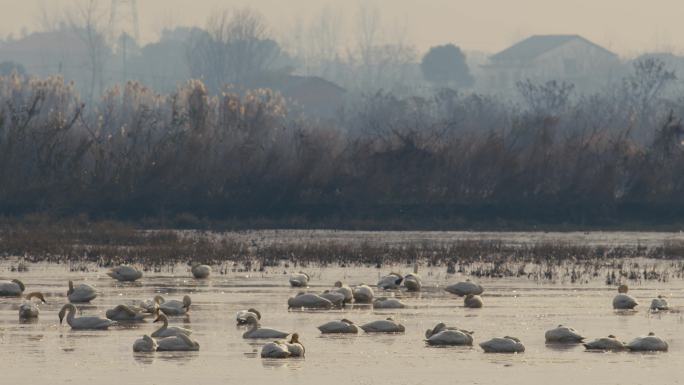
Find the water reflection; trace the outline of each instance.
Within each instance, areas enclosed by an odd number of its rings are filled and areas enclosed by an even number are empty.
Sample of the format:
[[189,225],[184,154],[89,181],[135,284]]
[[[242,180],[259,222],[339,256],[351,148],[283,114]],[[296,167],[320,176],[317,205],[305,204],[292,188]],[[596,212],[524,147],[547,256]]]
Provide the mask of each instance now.
[[155,357],[155,353],[153,352],[134,352],[133,355],[134,360],[139,363],[147,365],[154,363]]
[[181,365],[185,365],[199,357],[199,352],[156,352],[157,357],[160,361],[164,361],[176,363]]

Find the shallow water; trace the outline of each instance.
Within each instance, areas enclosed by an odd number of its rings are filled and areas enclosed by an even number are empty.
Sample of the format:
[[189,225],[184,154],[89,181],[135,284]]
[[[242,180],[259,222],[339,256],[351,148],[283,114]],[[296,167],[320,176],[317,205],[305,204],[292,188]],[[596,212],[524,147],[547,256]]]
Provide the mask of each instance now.
[[[254,273],[231,272],[226,275],[213,274],[208,280],[193,280],[186,266],[178,266],[171,272],[147,273],[139,283],[120,284],[105,275],[105,270],[90,266],[92,271],[84,273],[70,272],[67,265],[30,264],[28,272],[9,272],[10,261],[0,262],[0,279],[19,278],[25,282],[28,291],[43,291],[47,296],[39,320],[33,323],[19,323],[17,312],[19,298],[0,298],[0,359],[3,369],[2,384],[85,384],[189,384],[241,383],[322,384],[455,384],[548,384],[671,384],[684,382],[684,333],[684,313],[649,314],[646,310],[651,298],[659,294],[667,295],[671,305],[684,305],[684,282],[679,280],[666,283],[654,282],[632,287],[630,291],[642,304],[639,311],[628,315],[615,313],[610,307],[615,290],[599,282],[587,285],[541,284],[522,279],[483,280],[485,308],[464,310],[461,299],[442,290],[445,285],[466,278],[458,275],[445,276],[442,269],[421,269],[425,287],[421,293],[390,292],[410,306],[406,309],[375,311],[365,305],[331,311],[287,311],[287,299],[299,290],[289,288],[284,266]],[[131,347],[135,339],[156,329],[157,325],[150,322],[103,331],[71,331],[67,325],[59,325],[57,312],[64,303],[67,279],[94,285],[100,294],[90,305],[79,306],[83,314],[104,316],[105,310],[119,304],[152,297],[156,292],[178,300],[185,294],[191,295],[193,302],[189,316],[172,318],[171,323],[194,329],[193,337],[201,344],[200,352],[134,354]],[[544,345],[544,331],[561,323],[573,327],[591,339],[613,333],[625,341],[652,331],[669,341],[670,352],[651,354],[625,353],[588,353],[579,345],[557,348]],[[307,351],[305,359],[267,360],[258,357],[262,341],[243,340],[241,336],[245,329],[234,325],[234,312],[249,307],[261,309],[263,326],[299,333]],[[349,318],[358,324],[391,316],[405,324],[406,333],[397,335],[322,336],[315,327],[332,319]],[[380,274],[394,270],[408,272],[406,265],[379,269],[371,268],[307,268],[312,277],[310,291],[321,291],[340,279],[350,284],[375,283]],[[466,348],[427,348],[423,341],[425,330],[434,326],[438,321],[475,331],[475,346]],[[493,336],[516,335],[526,346],[526,353],[513,355],[483,353],[476,344]]]

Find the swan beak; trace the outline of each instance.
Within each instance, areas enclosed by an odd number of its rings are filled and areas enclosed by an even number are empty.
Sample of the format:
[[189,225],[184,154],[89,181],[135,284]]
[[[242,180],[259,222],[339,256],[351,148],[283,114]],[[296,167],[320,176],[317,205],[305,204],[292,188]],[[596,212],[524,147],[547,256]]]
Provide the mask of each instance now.
[[152,322],[154,323],[159,322],[160,318],[158,317]]

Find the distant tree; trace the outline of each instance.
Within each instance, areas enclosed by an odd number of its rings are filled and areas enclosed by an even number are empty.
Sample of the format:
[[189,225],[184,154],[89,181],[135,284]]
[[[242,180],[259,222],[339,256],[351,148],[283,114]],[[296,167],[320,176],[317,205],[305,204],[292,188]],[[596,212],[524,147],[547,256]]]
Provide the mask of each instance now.
[[11,61],[4,61],[0,63],[0,76],[7,76],[12,74],[16,72],[19,75],[26,76],[26,71],[23,65],[19,63]]
[[421,69],[426,80],[437,85],[453,85],[461,87],[468,87],[473,85],[474,80],[469,71],[465,56],[460,49],[460,48],[452,44],[432,47],[429,51],[423,58],[421,64]]

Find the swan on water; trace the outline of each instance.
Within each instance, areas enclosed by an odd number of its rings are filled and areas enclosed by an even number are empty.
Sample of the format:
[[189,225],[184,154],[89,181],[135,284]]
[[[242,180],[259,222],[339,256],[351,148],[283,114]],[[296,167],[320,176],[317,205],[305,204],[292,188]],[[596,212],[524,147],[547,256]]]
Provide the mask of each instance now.
[[0,281],[0,296],[11,297],[16,297],[21,296],[25,289],[23,282],[17,279],[14,279],[10,281]]
[[421,290],[422,286],[422,281],[420,277],[417,273],[417,265],[415,265],[414,272],[407,274],[404,278],[403,283],[407,290],[408,291],[416,292]]
[[142,301],[139,305],[143,312],[150,314],[155,313],[159,309],[159,305],[165,302],[165,299],[160,295],[155,295],[152,299],[148,299],[144,301]]
[[67,293],[68,300],[72,303],[85,303],[89,302],[97,297],[97,294],[95,290],[92,286],[85,284],[81,284],[74,287],[73,281],[69,280],[68,283],[69,287]]
[[121,304],[112,309],[108,309],[105,314],[107,318],[111,320],[118,321],[138,322],[143,321],[146,314],[142,312],[142,309],[133,307],[126,305]]
[[344,284],[340,281],[336,281],[332,290],[332,291],[337,292],[343,294],[345,298],[344,302],[347,303],[351,303],[354,298],[352,289],[347,285]]
[[170,300],[159,304],[159,308],[162,312],[168,316],[174,316],[183,315],[187,313],[191,304],[191,298],[186,294],[181,301],[175,300]]
[[507,336],[501,338],[497,337],[481,343],[479,344],[482,349],[487,353],[521,353],[525,351],[525,347],[518,338]]
[[473,339],[471,334],[460,330],[445,329],[433,334],[425,340],[427,344],[431,345],[440,346],[472,346]]
[[249,322],[248,318],[253,318],[257,320],[258,322],[261,318],[261,314],[258,310],[251,308],[247,310],[241,310],[236,313],[236,321],[238,325],[242,325],[250,323]]
[[46,303],[43,294],[39,292],[31,292],[26,297],[26,301],[22,303],[19,307],[19,316],[21,319],[38,318],[40,310],[37,304],[31,301],[34,298],[39,299],[42,303]]
[[483,307],[483,303],[482,299],[479,295],[469,294],[465,296],[464,301],[464,307],[469,308],[481,308]]
[[333,307],[332,302],[316,294],[312,293],[308,293],[300,292],[294,297],[288,298],[288,308],[297,308],[320,309],[329,309]]
[[307,287],[310,279],[309,275],[305,273],[301,272],[293,274],[289,277],[289,282],[292,287]]
[[652,311],[665,311],[669,310],[669,306],[667,301],[666,298],[661,295],[657,296],[659,297],[653,299],[651,303],[650,308]]
[[212,270],[210,266],[203,264],[195,264],[191,267],[191,271],[195,279],[206,279],[210,275]]
[[331,321],[317,327],[323,334],[357,334],[359,329],[353,322],[346,319],[343,319],[338,321]]
[[139,279],[143,276],[143,272],[131,266],[125,265],[121,265],[110,270],[107,275],[119,281],[124,282],[132,282]]
[[266,328],[262,328],[256,319],[250,317],[248,324],[250,325],[250,329],[243,334],[243,338],[248,339],[262,339],[279,338],[283,338],[287,337],[291,333],[282,332],[274,329]]
[[353,290],[353,296],[354,300],[358,303],[372,303],[374,296],[373,290],[368,286],[364,284],[360,284],[362,285],[356,286]]
[[320,294],[320,297],[326,299],[332,303],[333,307],[340,308],[344,306],[345,300],[345,294],[336,291],[330,290],[325,290],[324,292]]
[[157,349],[157,343],[154,339],[147,335],[145,335],[141,338],[136,340],[133,345],[133,352],[155,352]]
[[157,351],[199,351],[199,343],[194,340],[188,336],[184,334],[179,334],[179,335],[168,337],[163,338],[157,341]]
[[623,351],[628,349],[625,343],[618,340],[614,335],[610,335],[607,337],[602,337],[586,343],[584,345],[587,350],[615,351]]
[[299,337],[298,333],[293,333],[289,341],[274,341],[266,344],[262,347],[261,354],[261,358],[276,358],[278,359],[294,357],[304,357],[305,349],[297,337]]
[[376,309],[394,309],[405,308],[406,306],[404,303],[395,298],[380,297],[376,299],[373,303],[373,307]]
[[399,288],[404,278],[399,274],[393,272],[388,275],[381,278],[377,283],[377,287],[384,290],[391,290]]
[[459,329],[461,328],[447,326],[445,323],[439,322],[434,328],[426,330],[425,335],[426,339],[428,339],[432,336],[446,330],[453,330],[462,332],[462,333],[471,335],[474,334],[474,331],[470,331],[463,329]]
[[379,320],[371,322],[364,324],[359,327],[367,333],[401,333],[405,332],[405,327],[394,320],[391,317],[384,320]]
[[163,322],[162,326],[151,334],[152,337],[157,338],[161,338],[182,335],[191,335],[193,331],[188,329],[174,326],[169,327],[168,318],[161,312],[153,322],[155,323],[159,322]]
[[455,294],[459,296],[465,296],[469,294],[478,295],[482,294],[483,290],[482,286],[473,282],[468,279],[463,282],[459,282],[445,287],[445,290],[450,293]]
[[69,303],[63,306],[58,315],[60,320],[60,324],[62,323],[66,312],[68,311],[67,317],[67,322],[72,329],[81,330],[103,330],[107,329],[111,326],[116,325],[116,322],[94,316],[79,317],[75,318],[76,308],[73,304]]
[[581,343],[585,338],[576,331],[575,329],[561,325],[556,326],[558,327],[545,331],[545,337],[546,343]]
[[618,290],[618,294],[614,297],[613,302],[613,308],[617,310],[630,310],[638,305],[637,301],[631,296],[627,294],[628,290],[628,286],[623,284],[619,286]]
[[668,344],[662,339],[658,337],[651,331],[648,336],[636,338],[628,343],[627,346],[631,351],[668,351]]

